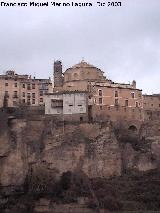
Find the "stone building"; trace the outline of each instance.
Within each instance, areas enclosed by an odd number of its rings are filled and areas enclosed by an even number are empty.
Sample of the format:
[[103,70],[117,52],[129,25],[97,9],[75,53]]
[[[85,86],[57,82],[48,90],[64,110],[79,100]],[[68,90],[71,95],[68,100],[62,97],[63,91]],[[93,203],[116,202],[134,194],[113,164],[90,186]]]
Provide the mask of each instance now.
[[142,91],[136,88],[134,84],[117,84],[113,82],[107,83],[109,82],[103,83],[99,82],[93,83],[92,81],[92,85],[94,89],[94,93],[91,99],[93,99],[93,103],[91,107],[92,109],[92,117],[96,120],[102,119],[106,118],[106,119],[110,118],[111,120],[116,121],[117,119],[130,120],[141,120],[143,119],[142,102]]
[[143,95],[143,108],[146,110],[160,110],[160,94],[155,94],[151,95]]
[[44,103],[43,96],[50,91],[52,91],[52,84],[50,79],[39,79],[31,78],[31,76],[25,75],[20,75],[15,73],[15,71],[7,71],[4,75],[0,75],[0,107],[10,107],[27,106],[25,105],[32,106],[36,106],[43,105]]
[[130,84],[115,83],[104,76],[104,72],[98,68],[94,66],[83,61],[69,68],[62,74],[62,69],[61,62],[56,61],[54,65],[54,87],[53,92],[60,92],[61,90],[66,91],[72,90],[73,91],[79,91],[83,90],[87,91],[88,96],[87,100],[88,110],[87,108],[88,118],[90,121],[103,120],[110,118],[111,120],[124,119],[129,120],[127,119],[134,120],[143,120],[143,113],[142,109],[143,105],[142,96],[142,90],[136,88],[136,82],[134,81]]
[[143,102],[144,118],[146,120],[159,120],[160,118],[160,94],[155,94],[151,95],[143,95]]

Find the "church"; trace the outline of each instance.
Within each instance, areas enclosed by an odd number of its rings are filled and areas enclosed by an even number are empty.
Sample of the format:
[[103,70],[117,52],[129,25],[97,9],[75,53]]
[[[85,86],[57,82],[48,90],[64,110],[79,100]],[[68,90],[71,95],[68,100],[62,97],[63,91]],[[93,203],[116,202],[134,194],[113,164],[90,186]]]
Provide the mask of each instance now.
[[55,115],[64,119],[65,120],[90,121],[102,121],[111,120],[115,121],[120,120],[134,120],[143,121],[143,105],[142,90],[136,88],[136,82],[134,79],[131,84],[116,83],[109,79],[105,76],[103,71],[95,66],[88,63],[83,60],[81,62],[69,68],[63,72],[62,69],[62,61],[55,61],[53,70],[54,76],[54,85],[52,93],[48,93],[45,97],[45,114]]

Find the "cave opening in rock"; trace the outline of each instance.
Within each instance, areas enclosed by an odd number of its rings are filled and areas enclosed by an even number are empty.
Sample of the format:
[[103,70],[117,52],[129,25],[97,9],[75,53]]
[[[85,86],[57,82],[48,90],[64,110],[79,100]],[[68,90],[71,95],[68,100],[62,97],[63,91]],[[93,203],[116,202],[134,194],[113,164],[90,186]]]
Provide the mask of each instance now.
[[128,130],[131,132],[135,132],[133,133],[137,132],[137,127],[135,125],[131,125],[132,126],[129,126]]

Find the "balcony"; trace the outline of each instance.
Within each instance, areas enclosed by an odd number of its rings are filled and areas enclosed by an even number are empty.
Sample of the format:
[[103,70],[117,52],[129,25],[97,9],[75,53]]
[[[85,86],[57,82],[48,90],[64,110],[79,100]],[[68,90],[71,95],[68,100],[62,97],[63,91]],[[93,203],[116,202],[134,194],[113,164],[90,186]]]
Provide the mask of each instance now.
[[63,100],[51,100],[51,106],[52,108],[63,107]]

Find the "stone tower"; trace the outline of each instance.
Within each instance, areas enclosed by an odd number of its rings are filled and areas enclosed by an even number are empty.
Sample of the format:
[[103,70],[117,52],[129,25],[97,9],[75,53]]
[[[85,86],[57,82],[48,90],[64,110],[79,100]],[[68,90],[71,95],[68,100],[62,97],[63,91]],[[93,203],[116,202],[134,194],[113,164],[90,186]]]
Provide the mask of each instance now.
[[57,60],[58,61],[54,61],[54,87],[62,87],[63,85],[63,81],[62,66],[62,62]]

